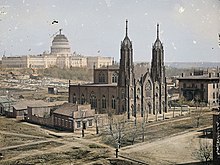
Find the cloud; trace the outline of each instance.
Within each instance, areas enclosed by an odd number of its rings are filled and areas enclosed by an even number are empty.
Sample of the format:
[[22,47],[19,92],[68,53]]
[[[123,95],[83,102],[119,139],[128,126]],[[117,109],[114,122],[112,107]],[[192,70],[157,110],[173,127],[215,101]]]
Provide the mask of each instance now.
[[35,46],[42,46],[43,44],[43,42],[38,42],[40,43],[36,43]]

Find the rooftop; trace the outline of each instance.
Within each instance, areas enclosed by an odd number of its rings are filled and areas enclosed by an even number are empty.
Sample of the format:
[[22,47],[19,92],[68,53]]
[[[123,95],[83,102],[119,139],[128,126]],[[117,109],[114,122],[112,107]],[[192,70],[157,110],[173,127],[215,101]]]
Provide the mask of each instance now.
[[192,76],[182,77],[176,78],[179,80],[219,80],[220,78],[220,77],[210,77],[207,75],[203,75],[199,76]]
[[94,86],[101,87],[112,87],[117,86],[117,83],[107,84],[99,84],[93,83],[90,83],[86,84],[82,84],[74,85],[69,85],[72,86],[79,86],[80,85],[82,88],[82,86],[91,87],[89,86],[94,87]]
[[74,118],[79,118],[80,116],[80,112],[81,110],[85,112],[84,117],[93,116],[95,115],[93,113],[96,111],[92,110],[91,109],[91,105],[89,104],[82,105],[70,103],[66,103],[64,104],[60,107],[54,111],[54,114],[60,114],[66,116],[73,117],[74,114]]
[[17,110],[27,109],[27,107],[41,107],[52,106],[61,105],[66,102],[62,101],[52,102],[46,102],[42,100],[21,100],[19,101],[16,103],[15,102],[14,108]]

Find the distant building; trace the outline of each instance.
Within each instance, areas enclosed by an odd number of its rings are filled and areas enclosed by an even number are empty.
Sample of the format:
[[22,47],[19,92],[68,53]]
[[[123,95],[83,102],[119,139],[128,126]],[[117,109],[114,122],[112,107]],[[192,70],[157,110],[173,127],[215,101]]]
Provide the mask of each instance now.
[[62,105],[64,103],[63,101],[51,102],[46,102],[42,100],[26,100],[20,99],[22,100],[18,100],[13,106],[13,113],[12,117],[14,117],[19,120],[26,120],[26,118],[28,115],[28,106],[30,110],[30,106],[32,108],[39,109],[37,110],[33,111],[30,113],[36,116],[41,116],[42,114],[43,113],[39,111],[43,111],[44,108],[41,107],[50,107]]
[[93,68],[95,66],[97,68],[105,67],[113,65],[113,60],[115,60],[111,57],[94,56],[87,56],[87,67],[89,68]]
[[12,105],[13,106],[15,102],[15,100],[6,96],[0,96],[0,115],[8,115],[10,113],[12,114],[13,109]]
[[179,96],[182,97],[188,101],[203,102],[208,104],[211,106],[218,106],[219,100],[219,96],[220,80],[219,73],[215,73],[211,72],[204,74],[203,73],[202,71],[196,71],[190,76],[184,77],[184,74],[181,75],[183,76],[178,78],[179,82]]
[[28,67],[27,63],[28,65],[27,60],[27,56],[20,56],[6,57],[5,54],[2,58],[2,67],[5,68],[26,68]]
[[2,67],[5,68],[33,68],[37,69],[42,68],[47,68],[51,67],[56,66],[60,68],[83,67],[85,67],[92,68],[94,64],[98,67],[112,65],[113,58],[112,57],[90,56],[86,57],[86,56],[79,55],[75,53],[71,53],[71,49],[67,37],[61,33],[61,28],[58,34],[53,39],[51,48],[50,53],[43,52],[45,53],[38,55],[19,56],[7,57],[4,55],[2,58]]

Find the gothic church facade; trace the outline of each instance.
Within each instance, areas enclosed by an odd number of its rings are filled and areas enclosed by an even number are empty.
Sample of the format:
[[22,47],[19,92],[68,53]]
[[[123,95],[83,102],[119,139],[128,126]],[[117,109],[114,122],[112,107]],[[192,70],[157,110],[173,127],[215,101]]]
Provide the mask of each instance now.
[[167,95],[166,82],[164,60],[164,54],[163,45],[159,38],[159,25],[157,25],[157,37],[152,49],[152,56],[151,69],[146,71],[147,72],[137,80],[135,79],[133,57],[133,52],[132,43],[128,36],[128,23],[126,19],[126,32],[124,40],[121,42],[120,57],[120,62],[119,66],[111,66],[99,68],[94,67],[93,71],[94,77],[94,82],[87,84],[69,85],[69,102],[77,104],[84,104],[88,103],[92,105],[90,106],[95,109],[97,113],[110,113],[121,114],[126,112],[129,120],[133,115],[135,118],[138,113],[143,117],[145,113],[152,114],[161,114],[167,112]]

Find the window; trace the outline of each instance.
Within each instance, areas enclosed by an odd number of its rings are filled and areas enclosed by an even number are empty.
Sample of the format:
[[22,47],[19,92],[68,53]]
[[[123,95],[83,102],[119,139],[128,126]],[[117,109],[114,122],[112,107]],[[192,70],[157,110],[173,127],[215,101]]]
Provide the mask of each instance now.
[[58,125],[61,125],[61,122],[59,117],[58,120]]
[[72,128],[72,121],[69,121],[69,127]]
[[114,73],[112,77],[112,83],[117,83],[117,81],[118,77],[116,73]]
[[114,96],[112,96],[112,109],[116,109],[116,101]]
[[145,86],[145,93],[146,97],[151,97],[151,85],[150,81],[148,81]]
[[54,121],[56,125],[57,123],[57,117],[55,117],[55,121]]
[[121,99],[124,99],[125,97],[125,93],[123,89],[121,92]]
[[99,76],[99,82],[101,82],[101,83],[105,82],[105,77],[104,73],[100,73]]
[[89,120],[89,126],[92,126],[92,120]]
[[184,82],[183,87],[184,88],[186,88],[186,84]]
[[138,88],[137,91],[137,99],[141,98],[140,97],[140,88]]
[[158,102],[156,102],[156,109],[160,108],[158,106]]
[[218,82],[216,85],[216,88],[218,88]]
[[68,127],[68,120],[65,121],[65,126]]
[[91,92],[90,96],[90,100],[91,108],[97,108],[97,100],[95,95],[94,92]]
[[102,108],[106,108],[106,100],[105,95],[103,95],[102,100]]
[[204,87],[204,84],[201,84],[201,89],[205,88]]
[[215,89],[215,83],[213,83],[213,89]]
[[85,98],[83,93],[81,96],[81,104],[84,104],[85,102]]
[[77,128],[80,128],[81,126],[81,121],[77,121]]
[[76,94],[74,92],[73,97],[73,102],[75,105],[77,101],[76,97]]
[[213,92],[213,99],[215,99],[215,92]]
[[62,126],[64,126],[64,119],[62,119]]

